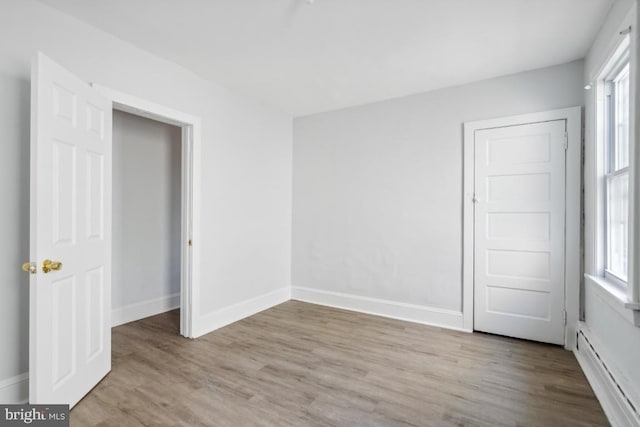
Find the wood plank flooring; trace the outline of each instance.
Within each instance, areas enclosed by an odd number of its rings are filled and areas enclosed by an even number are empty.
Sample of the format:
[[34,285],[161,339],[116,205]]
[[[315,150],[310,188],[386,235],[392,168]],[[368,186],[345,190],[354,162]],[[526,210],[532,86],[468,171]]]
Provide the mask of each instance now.
[[113,329],[113,368],[111,373],[71,411],[71,426],[514,426],[606,426],[607,421],[572,353],[558,347],[478,333],[468,334],[294,301],[290,301],[194,340],[179,337],[179,313],[174,311],[118,327]]

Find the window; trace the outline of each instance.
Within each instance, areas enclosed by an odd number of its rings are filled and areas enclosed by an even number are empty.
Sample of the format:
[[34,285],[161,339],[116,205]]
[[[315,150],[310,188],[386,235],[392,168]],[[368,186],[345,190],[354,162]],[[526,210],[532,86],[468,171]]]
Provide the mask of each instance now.
[[604,166],[604,234],[605,277],[619,284],[626,286],[628,274],[629,202],[629,163],[630,77],[629,52],[627,48],[613,63],[604,79]]

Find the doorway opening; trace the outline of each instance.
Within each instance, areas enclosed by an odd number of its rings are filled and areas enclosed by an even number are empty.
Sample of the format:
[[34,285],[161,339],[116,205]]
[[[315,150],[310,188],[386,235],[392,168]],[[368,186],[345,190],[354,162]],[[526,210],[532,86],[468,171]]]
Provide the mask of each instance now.
[[[114,118],[114,133],[129,129],[129,136],[123,135],[123,147],[117,147],[114,138],[114,205],[113,216],[114,228],[113,265],[114,303],[119,304],[131,297],[152,297],[144,303],[130,305],[130,317],[124,323],[142,318],[170,310],[179,305],[181,335],[192,339],[199,334],[195,327],[198,311],[197,305],[199,290],[198,266],[199,262],[199,161],[201,124],[199,118],[96,84],[91,84],[96,90],[111,100]],[[117,164],[119,154],[133,156],[126,161],[133,163],[126,168],[133,177],[142,180],[132,184],[118,181],[128,176],[116,176],[125,163]],[[166,192],[153,202],[163,204],[167,208],[162,212],[154,212],[145,201],[160,190]],[[154,181],[153,169],[166,172],[164,190],[158,189],[159,183]],[[165,139],[163,153],[151,153],[161,147],[152,145],[154,132]],[[150,223],[162,224],[160,235],[155,235]],[[124,206],[117,196],[130,198],[129,206]],[[134,134],[138,144],[128,144],[126,140]],[[155,241],[160,247],[143,254],[144,249],[152,247]],[[122,193],[115,189],[116,183],[122,185]],[[153,299],[154,292],[165,294]],[[124,129],[115,129],[118,124],[124,125]],[[145,281],[147,286],[140,287],[140,281]],[[120,249],[124,252],[118,255],[114,252]],[[127,235],[116,235],[131,230]],[[148,134],[139,134],[145,128]],[[174,284],[179,277],[179,287]],[[131,247],[123,248],[131,242]],[[118,231],[118,225],[124,228]]]
[[180,127],[114,109],[112,135],[112,269],[111,325],[115,326],[179,308],[180,304],[181,257],[181,202],[182,136]]

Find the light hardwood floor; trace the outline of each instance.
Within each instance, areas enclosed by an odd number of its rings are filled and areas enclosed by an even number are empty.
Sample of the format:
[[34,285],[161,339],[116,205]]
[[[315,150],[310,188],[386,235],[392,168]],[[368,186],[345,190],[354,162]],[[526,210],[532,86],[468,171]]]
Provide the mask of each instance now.
[[174,311],[118,327],[113,330],[113,371],[71,411],[71,426],[263,426],[599,426],[608,424],[599,404],[572,354],[558,347],[478,333],[468,334],[294,301],[290,301],[194,340],[179,337],[179,313]]

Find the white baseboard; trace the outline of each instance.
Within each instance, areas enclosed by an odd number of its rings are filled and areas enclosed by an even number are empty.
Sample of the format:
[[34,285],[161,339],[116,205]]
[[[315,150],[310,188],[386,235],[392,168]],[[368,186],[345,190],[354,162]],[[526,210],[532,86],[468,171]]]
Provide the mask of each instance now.
[[168,296],[142,302],[115,309],[111,311],[111,323],[112,327],[118,326],[127,323],[169,311],[180,307],[180,294],[176,293]]
[[300,287],[293,287],[292,292],[292,299],[317,304],[359,312],[406,321],[468,332],[463,326],[463,316],[461,312],[436,308],[381,299]]
[[628,400],[618,382],[607,367],[607,363],[599,353],[599,349],[594,344],[594,339],[584,324],[580,324],[578,328],[579,336],[577,343],[577,348],[573,350],[577,360],[601,405],[609,421],[613,427],[640,427],[640,417]]
[[0,380],[0,404],[18,404],[27,403],[28,397],[29,374],[28,372],[2,380]]
[[204,315],[199,318],[194,333],[194,338],[202,336],[215,330],[262,311],[285,302],[291,299],[291,287],[284,287],[268,293],[234,304]]

